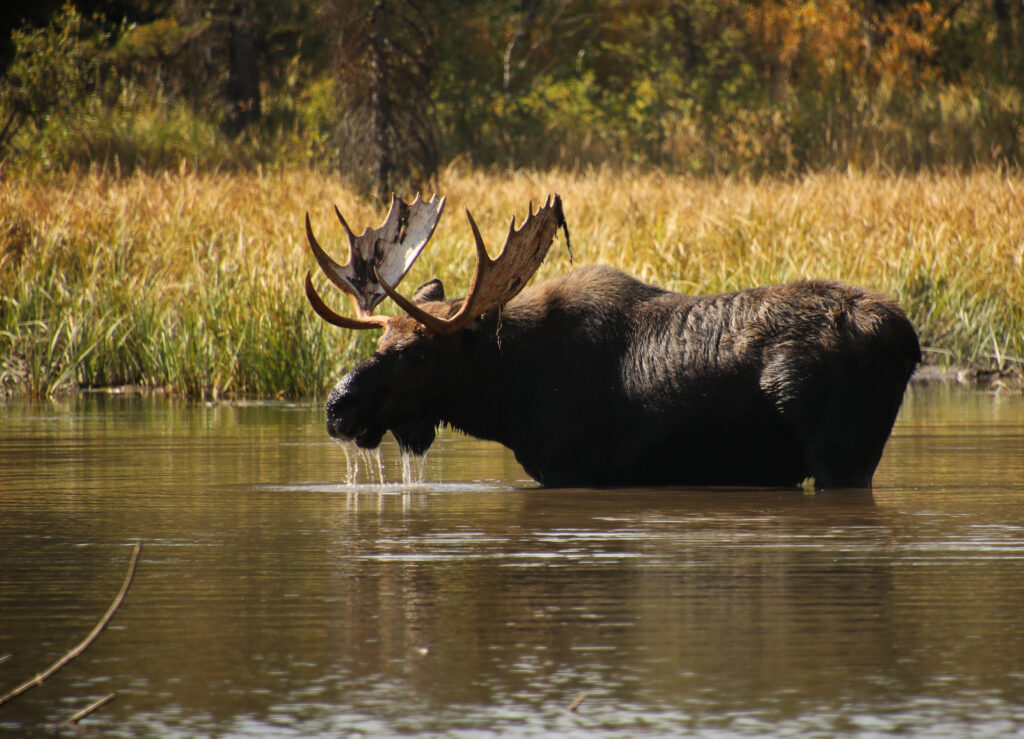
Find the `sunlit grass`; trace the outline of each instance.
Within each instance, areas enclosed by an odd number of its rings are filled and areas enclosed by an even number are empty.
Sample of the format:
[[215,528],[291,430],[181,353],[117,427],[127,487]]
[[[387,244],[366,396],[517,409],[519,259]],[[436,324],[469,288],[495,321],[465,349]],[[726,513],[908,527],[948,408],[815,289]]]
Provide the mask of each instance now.
[[[387,208],[349,192],[339,177],[302,171],[255,174],[195,174],[184,170],[175,174],[118,177],[97,173],[40,180],[8,179],[0,191],[0,388],[43,396],[74,386],[140,385],[165,388],[197,398],[239,393],[263,396],[307,397],[319,394],[373,345],[374,337],[327,327],[307,308],[300,281],[311,266],[301,221],[307,208],[322,244],[344,261],[344,236],[330,206],[335,202],[355,230],[380,223]],[[438,189],[449,201],[433,241],[402,287],[407,292],[431,276],[443,276],[452,295],[464,290],[473,266],[472,240],[462,209],[470,207],[493,254],[499,249],[512,214],[521,220],[531,199],[537,204],[551,191],[562,195],[578,264],[612,264],[655,284],[690,293],[714,292],[808,277],[833,277],[892,294],[906,308],[921,333],[927,361],[1023,371],[1024,360],[1024,179],[995,172],[903,177],[857,174],[814,175],[792,180],[709,180],[597,170],[582,174],[529,172],[492,174],[454,166],[442,175]],[[555,246],[540,274],[550,276],[571,269],[564,248]],[[348,304],[321,280],[322,290],[343,311]]]

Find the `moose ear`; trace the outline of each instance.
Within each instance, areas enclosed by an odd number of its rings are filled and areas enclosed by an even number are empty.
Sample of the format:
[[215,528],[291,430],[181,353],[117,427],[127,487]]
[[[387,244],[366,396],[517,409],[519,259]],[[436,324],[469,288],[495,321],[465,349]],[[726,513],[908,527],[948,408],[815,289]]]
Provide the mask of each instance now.
[[435,278],[420,286],[413,295],[413,302],[418,303],[433,301],[441,301],[445,299],[444,288],[442,283],[439,279]]

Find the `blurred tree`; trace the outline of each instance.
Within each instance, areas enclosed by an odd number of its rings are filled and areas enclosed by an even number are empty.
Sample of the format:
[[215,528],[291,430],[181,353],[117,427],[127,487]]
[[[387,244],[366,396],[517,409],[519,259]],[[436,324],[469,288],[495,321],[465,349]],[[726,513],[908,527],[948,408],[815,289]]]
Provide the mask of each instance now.
[[229,67],[227,90],[230,108],[228,116],[229,126],[236,131],[259,121],[261,112],[259,49],[260,33],[255,20],[251,0],[231,0],[228,12],[227,30],[229,54]]
[[503,71],[502,88],[507,91],[511,90],[516,79],[518,69],[522,69],[526,64],[532,51],[536,49],[536,44],[526,46],[525,50],[520,50],[531,34],[541,8],[542,0],[520,0],[520,7],[521,20],[518,27],[505,47],[503,59]]
[[101,34],[93,27],[70,4],[64,6],[43,28],[18,30],[12,33],[14,55],[0,86],[0,153],[6,152],[12,140],[22,127],[26,125],[38,130],[52,117],[69,117],[80,105],[90,90],[99,58],[97,51],[103,40]]
[[390,193],[405,187],[419,188],[435,176],[439,165],[438,130],[431,92],[434,63],[434,30],[429,21],[424,0],[362,0],[357,2],[335,1],[325,12],[337,33],[337,70],[340,93],[339,156],[341,169],[355,184],[384,198]]
[[[956,162],[1021,161],[1024,133],[1019,123],[1024,104],[1024,0],[478,0],[99,0],[0,2],[0,143],[25,133],[15,148],[26,156],[50,156],[56,142],[83,161],[117,152],[122,161],[148,135],[147,150],[174,152],[144,161],[177,162],[195,142],[242,166],[256,162],[334,162],[359,188],[383,194],[431,180],[443,161],[465,156],[483,165],[544,167],[630,162],[695,172],[742,171],[757,173],[878,162],[897,168]],[[37,126],[46,126],[50,140],[27,136]],[[80,26],[69,34],[57,29],[75,17]],[[87,115],[73,108],[88,97]],[[88,44],[83,23],[96,32]]]
[[64,0],[39,0],[31,3],[15,2],[8,2],[0,3],[0,73],[5,72],[13,60],[16,52],[14,39],[12,35],[15,31],[20,30],[26,32],[46,26],[55,13],[61,8]]

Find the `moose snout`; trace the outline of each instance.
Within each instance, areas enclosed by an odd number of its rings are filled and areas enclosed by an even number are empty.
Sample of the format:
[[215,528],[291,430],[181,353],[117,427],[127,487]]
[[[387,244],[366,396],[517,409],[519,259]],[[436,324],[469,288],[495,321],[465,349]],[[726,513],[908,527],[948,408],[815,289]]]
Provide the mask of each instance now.
[[357,388],[353,376],[354,372],[349,374],[332,389],[327,402],[326,411],[326,424],[328,433],[332,438],[355,441],[358,446],[366,448],[373,448],[379,445],[385,430],[372,412],[367,412],[373,405],[367,403],[365,388]]
[[333,389],[328,399],[326,408],[327,416],[327,430],[330,436],[337,438],[350,439],[357,435],[359,428],[358,414],[355,399],[351,394],[345,393],[340,384]]

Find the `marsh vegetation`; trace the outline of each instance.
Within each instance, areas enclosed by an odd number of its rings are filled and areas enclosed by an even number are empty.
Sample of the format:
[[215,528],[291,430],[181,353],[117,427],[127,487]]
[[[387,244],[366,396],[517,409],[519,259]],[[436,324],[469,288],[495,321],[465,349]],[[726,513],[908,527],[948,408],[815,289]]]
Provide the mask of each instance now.
[[[322,394],[352,363],[372,350],[375,337],[329,328],[310,311],[300,284],[311,265],[301,220],[307,209],[323,245],[344,261],[345,236],[330,207],[335,203],[355,230],[383,221],[384,209],[374,200],[362,197],[338,176],[301,169],[247,173],[196,173],[183,166],[177,173],[115,175],[100,171],[8,180],[0,191],[0,383],[6,392],[45,396],[74,387],[142,386],[205,399],[236,393],[264,397],[308,397]],[[492,251],[499,247],[510,219],[551,192],[561,193],[578,262],[611,264],[654,284],[689,293],[708,293],[811,277],[832,277],[891,294],[904,306],[920,333],[927,363],[1024,372],[1024,224],[1019,217],[1024,178],[992,169],[966,174],[899,176],[851,172],[765,179],[690,177],[659,172],[614,170],[490,172],[454,165],[442,172],[436,188],[450,199],[433,241],[402,285],[406,292],[433,276],[443,277],[454,295],[467,287],[474,261],[473,239],[462,210],[470,207]],[[539,280],[572,269],[564,251],[556,245],[538,274]]]

